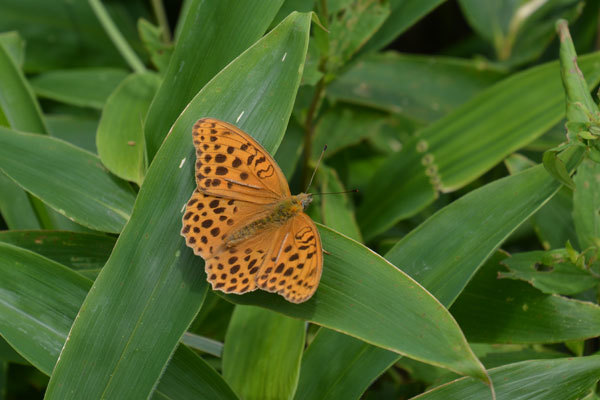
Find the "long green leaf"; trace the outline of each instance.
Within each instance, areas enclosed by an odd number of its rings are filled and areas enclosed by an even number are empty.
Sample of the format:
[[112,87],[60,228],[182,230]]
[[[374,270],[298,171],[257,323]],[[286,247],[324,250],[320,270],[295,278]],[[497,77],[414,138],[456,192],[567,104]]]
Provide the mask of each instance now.
[[600,307],[595,304],[543,293],[528,283],[507,279],[499,279],[497,274],[507,272],[499,264],[506,256],[497,254],[486,263],[452,306],[451,311],[459,322],[470,342],[497,343],[555,343],[570,340],[586,339],[600,335]]
[[[421,283],[446,306],[449,307],[483,262],[501,244],[503,240],[559,189],[560,185],[547,174],[541,165],[485,186],[472,192],[441,210],[408,235],[385,255],[387,259],[400,266]],[[366,387],[364,382],[369,382],[385,371],[386,363],[372,362],[356,362],[337,367],[331,366],[331,379],[326,381],[324,376],[320,377],[320,385],[325,392],[337,391],[336,386],[341,385],[352,391],[339,398],[359,398]],[[351,359],[360,357],[360,352],[368,350],[352,342],[340,340],[338,349],[332,351],[330,347],[314,350],[345,353]],[[357,375],[362,376],[363,386],[356,384],[348,378]],[[375,357],[385,359],[390,356],[381,350]],[[315,384],[313,380],[303,381],[301,376],[301,383],[311,386]],[[570,166],[576,163],[577,157],[573,156]],[[300,385],[299,391],[306,390]],[[314,342],[317,347],[320,342]]]
[[368,344],[360,340],[325,328],[321,328],[305,352],[303,357],[300,377],[296,394],[294,400],[301,400],[338,399],[343,400],[358,399],[361,395],[376,378],[380,371],[384,371],[398,360],[397,354]]
[[444,57],[428,57],[388,52],[382,54],[372,54],[363,58],[328,86],[327,93],[331,98],[357,104],[364,105],[399,114],[426,123],[436,120],[452,111],[481,91],[501,79],[505,74],[483,62]]
[[94,270],[102,268],[108,259],[116,240],[111,236],[92,233],[57,231],[23,230],[17,231],[0,231],[0,242],[11,244],[31,251],[76,270]]
[[246,306],[237,306],[229,322],[223,353],[223,376],[240,398],[248,400],[277,399],[290,399],[295,392],[297,383],[301,358],[305,340],[305,323],[261,308]]
[[[516,74],[487,89],[451,113],[422,129],[415,139],[405,144],[402,151],[391,157],[381,166],[372,179],[372,184],[363,192],[365,199],[358,211],[358,218],[364,236],[368,239],[392,226],[396,222],[415,213],[434,200],[436,191],[449,192],[462,187],[485,172],[508,155],[543,133],[565,116],[563,87],[559,79],[558,62],[552,62]],[[587,80],[589,86],[593,87],[600,79],[600,52],[580,57],[579,65]]]
[[[14,348],[38,369],[48,375],[52,372],[73,322],[92,284],[89,280],[59,264],[26,250],[0,242],[0,287],[2,294],[0,298],[0,333]],[[179,346],[155,391],[155,397],[160,399],[189,398],[210,400],[215,399],[236,399],[235,395],[220,376],[196,355],[184,346]]]
[[[244,110],[246,117],[237,121],[244,131],[257,132],[256,138],[272,152],[280,141],[292,109],[306,52],[311,15],[294,13],[227,67],[198,94],[179,118],[150,168],[140,191],[132,217],[122,233],[112,254],[85,300],[52,376],[46,394],[48,399],[117,397],[122,398],[146,398],[151,392],[179,339],[199,309],[207,290],[202,260],[189,249],[180,235],[182,208],[195,188],[193,158],[195,153],[191,138],[191,128],[199,117],[210,116],[234,122]],[[90,359],[98,360],[93,368],[87,368]],[[143,329],[152,326],[160,329]]]
[[258,1],[254,0],[231,0],[209,1],[191,0],[187,13],[163,82],[150,107],[145,131],[149,161],[153,159],[172,125],[188,103],[209,80],[226,65],[263,35],[282,4],[283,0]]
[[[6,122],[0,125],[33,132],[46,133],[46,127],[43,120],[40,107],[19,66],[17,56],[6,41],[1,41],[0,46],[0,113]],[[8,226],[13,229],[26,229],[39,228],[41,223],[27,193],[2,172],[0,172],[0,211]]]
[[31,81],[32,86],[38,96],[78,106],[102,109],[108,97],[128,74],[127,70],[112,68],[89,68],[91,69],[61,70],[57,70],[44,73],[34,77]]
[[38,103],[21,70],[9,54],[4,45],[0,45],[0,106],[11,127],[15,129],[31,132],[46,133],[47,130],[43,120],[41,110]]
[[[30,72],[38,72],[57,69],[112,65],[121,67],[125,64],[98,21],[87,1],[77,1],[64,3],[48,2],[37,0],[3,0],[0,16],[0,31],[18,30],[26,42],[25,71]],[[130,43],[139,49],[140,45],[135,26],[134,13],[127,9],[130,2],[122,3],[108,2],[107,6],[112,13],[113,18]]]
[[442,303],[451,304],[460,293],[478,268],[516,228],[558,191],[560,184],[552,179],[541,165],[493,182],[466,195],[455,201],[435,214],[405,237],[386,254],[386,258],[395,264],[403,266],[403,270],[433,292]]
[[320,230],[323,247],[330,253],[325,255],[323,273],[318,290],[309,301],[296,305],[285,301],[282,297],[264,292],[256,292],[242,296],[228,295],[227,299],[239,304],[258,305],[297,318],[304,319],[358,338],[375,345],[415,359],[485,380],[485,372],[466,342],[458,326],[439,302],[412,279],[384,259],[358,243],[322,226]]
[[375,34],[365,45],[360,52],[364,53],[379,50],[391,42],[398,36],[421,18],[440,4],[446,0],[390,0],[391,13],[380,29]]
[[102,167],[98,158],[94,155],[57,139],[42,135],[20,133],[0,127],[0,169],[22,187],[41,199],[61,214],[89,228],[109,232],[120,232],[130,215],[135,197],[133,192],[128,185],[112,176]]
[[[590,391],[597,381],[600,373],[600,356],[528,361],[507,365],[489,370],[491,378],[495,384],[496,400],[574,400],[581,399]],[[416,400],[445,400],[449,399],[476,400],[489,398],[489,390],[478,382],[471,378],[462,378],[434,389],[414,398]]]
[[594,162],[590,160],[584,160],[577,170],[574,180],[576,184],[576,188],[573,195],[573,216],[578,237],[582,251],[593,246],[600,247],[600,164]]

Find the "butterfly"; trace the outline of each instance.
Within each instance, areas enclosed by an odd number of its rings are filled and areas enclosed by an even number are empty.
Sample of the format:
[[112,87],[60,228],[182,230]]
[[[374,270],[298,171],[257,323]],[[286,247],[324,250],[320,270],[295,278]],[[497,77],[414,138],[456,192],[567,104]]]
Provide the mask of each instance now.
[[183,216],[181,233],[189,247],[205,260],[205,271],[212,288],[227,293],[241,294],[260,289],[279,294],[292,303],[301,303],[311,298],[318,286],[322,272],[323,252],[320,237],[314,222],[303,212],[312,200],[312,194],[302,193],[292,196],[285,176],[271,155],[251,136],[233,125],[213,118],[204,118],[197,121],[192,130],[193,142],[196,153],[195,176],[197,187],[188,202]]

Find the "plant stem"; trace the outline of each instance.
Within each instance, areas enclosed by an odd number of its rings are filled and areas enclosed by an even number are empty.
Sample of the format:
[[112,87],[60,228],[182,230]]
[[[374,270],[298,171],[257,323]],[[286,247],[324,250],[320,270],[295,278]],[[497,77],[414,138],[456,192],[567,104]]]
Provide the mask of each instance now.
[[100,0],[88,0],[89,3],[103,27],[106,32],[112,41],[126,61],[135,72],[145,72],[146,70],[144,65],[127,42],[112,20],[103,4],[102,4]]
[[156,18],[159,25],[163,34],[163,39],[165,43],[170,43],[172,39],[171,37],[169,25],[168,21],[162,0],[151,0],[152,7]]

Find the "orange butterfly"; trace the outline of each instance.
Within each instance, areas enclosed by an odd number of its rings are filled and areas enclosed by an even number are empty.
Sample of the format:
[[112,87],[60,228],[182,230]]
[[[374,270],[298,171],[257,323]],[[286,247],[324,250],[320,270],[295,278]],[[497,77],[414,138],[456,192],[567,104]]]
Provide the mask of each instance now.
[[193,141],[196,151],[195,171],[197,187],[187,204],[181,234],[186,238],[186,244],[205,260],[205,270],[212,287],[227,293],[241,294],[259,289],[280,294],[290,302],[300,303],[309,299],[317,289],[322,272],[323,256],[320,237],[314,222],[302,211],[312,202],[312,195],[304,193],[292,196],[287,182],[280,168],[266,150],[252,137],[235,126],[216,119],[202,118],[193,126]]

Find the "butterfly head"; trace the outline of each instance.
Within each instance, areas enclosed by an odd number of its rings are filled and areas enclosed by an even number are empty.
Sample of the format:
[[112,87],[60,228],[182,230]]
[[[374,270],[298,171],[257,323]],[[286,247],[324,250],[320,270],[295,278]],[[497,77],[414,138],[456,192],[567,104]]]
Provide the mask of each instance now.
[[313,200],[312,195],[311,193],[301,193],[296,196],[295,196],[299,204],[301,205],[303,210],[307,208],[312,201]]

